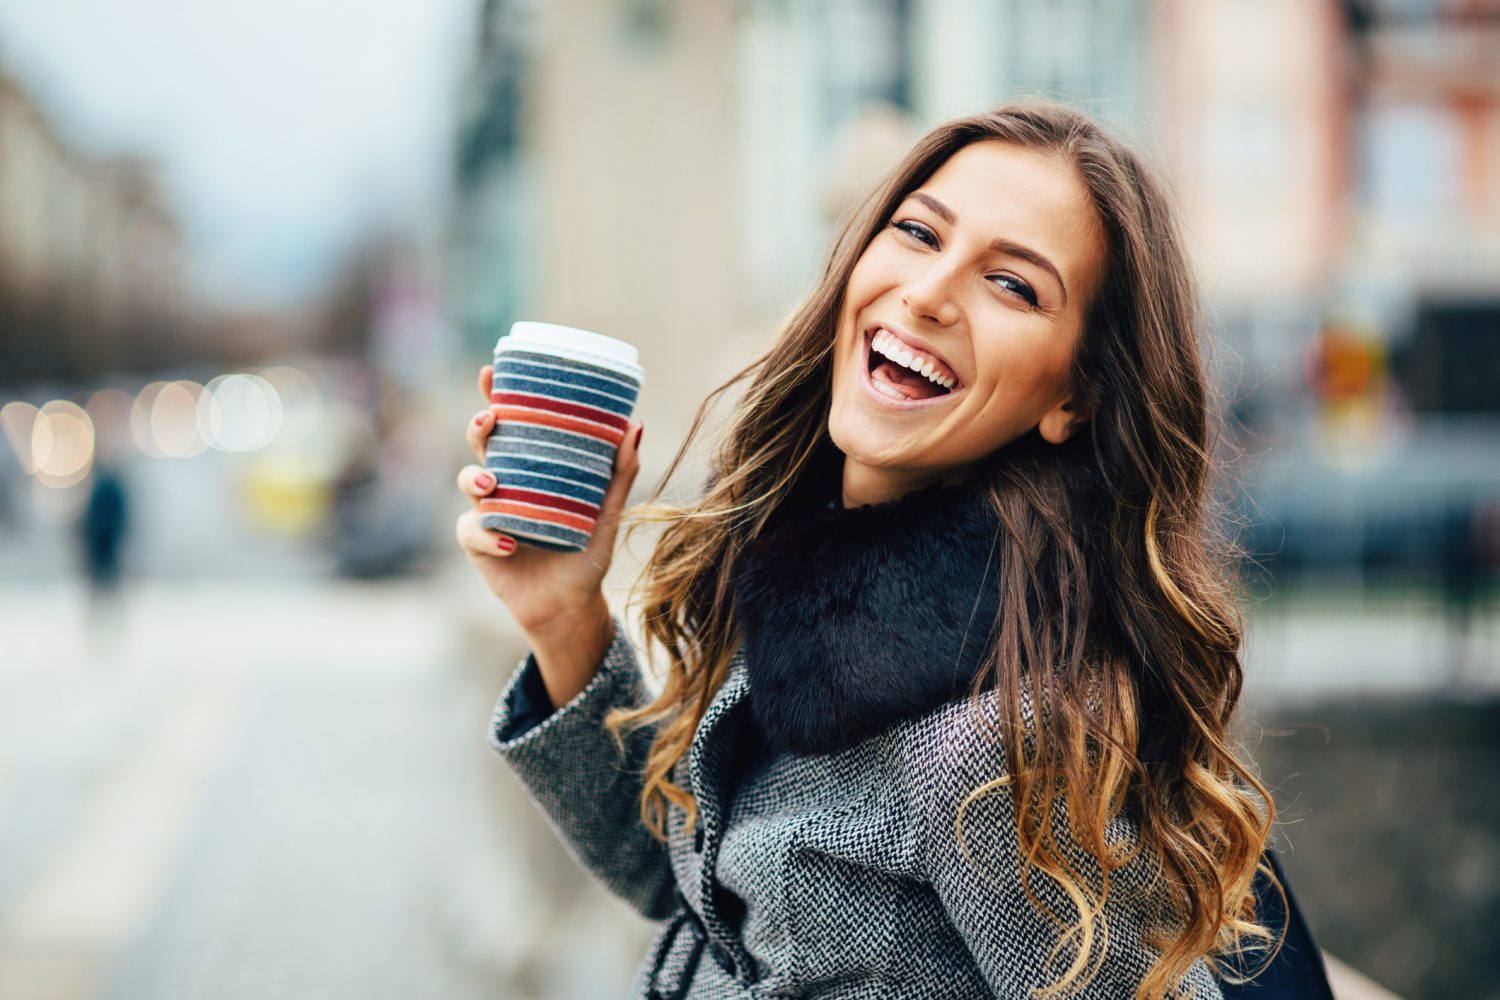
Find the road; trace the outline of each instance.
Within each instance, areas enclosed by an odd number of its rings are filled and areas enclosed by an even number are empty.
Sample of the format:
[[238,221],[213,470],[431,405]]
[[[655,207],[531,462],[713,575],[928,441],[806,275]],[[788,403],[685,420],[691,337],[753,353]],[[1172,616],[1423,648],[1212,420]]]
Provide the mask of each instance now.
[[[472,587],[438,581],[396,585],[246,585],[202,582],[138,587],[126,593],[117,620],[88,633],[84,595],[74,586],[7,587],[0,595],[0,859],[0,997],[4,1000],[359,998],[599,997],[621,993],[653,929],[577,873],[483,737],[493,701],[521,650]],[[495,653],[469,663],[476,638]]]

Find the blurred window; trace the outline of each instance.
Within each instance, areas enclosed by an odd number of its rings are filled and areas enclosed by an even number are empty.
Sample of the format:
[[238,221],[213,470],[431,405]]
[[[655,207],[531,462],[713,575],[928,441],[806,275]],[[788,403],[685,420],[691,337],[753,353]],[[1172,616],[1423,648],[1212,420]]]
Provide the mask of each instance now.
[[1419,306],[1414,336],[1394,353],[1393,369],[1412,409],[1418,412],[1500,415],[1500,336],[1500,298],[1488,299],[1428,301]]
[[1460,131],[1454,116],[1442,107],[1408,104],[1383,106],[1372,106],[1366,111],[1361,148],[1361,183],[1365,202],[1372,212],[1398,221],[1411,221],[1456,215],[1461,188]]
[[1213,178],[1223,197],[1254,207],[1262,206],[1267,194],[1283,189],[1286,166],[1294,160],[1292,123],[1280,108],[1248,96],[1222,102],[1208,111],[1202,150],[1207,175]]
[[910,37],[911,0],[836,0],[825,7],[824,42],[826,48],[823,81],[828,98],[824,108],[825,125],[834,133],[868,103],[881,102],[909,108],[909,50],[904,41]]
[[1107,121],[1129,128],[1139,110],[1145,35],[1146,4],[1108,0],[1055,0],[1046,4],[1019,0],[999,0],[997,15],[986,26],[993,35],[997,69],[996,83],[1002,93],[1016,89],[1041,91],[1064,101],[1080,103]]

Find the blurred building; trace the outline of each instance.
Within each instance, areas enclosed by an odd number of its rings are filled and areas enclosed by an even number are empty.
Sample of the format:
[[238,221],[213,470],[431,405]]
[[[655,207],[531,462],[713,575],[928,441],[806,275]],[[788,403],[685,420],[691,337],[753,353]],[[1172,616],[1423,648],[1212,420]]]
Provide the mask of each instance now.
[[734,203],[733,47],[738,20],[735,5],[669,0],[591,0],[559,4],[487,0],[483,4],[456,139],[454,291],[468,361],[474,369],[487,360],[495,341],[518,318],[539,319],[596,330],[638,344],[648,376],[638,413],[649,427],[684,428],[709,387],[733,371],[737,346],[764,327],[746,309],[747,291],[736,253]]
[[1500,506],[1500,167],[1500,9],[1481,0],[1064,0],[1043,4],[1006,0],[756,0],[707,7],[666,0],[486,0],[458,145],[457,298],[476,361],[515,317],[543,317],[611,332],[640,343],[655,378],[642,403],[678,427],[717,373],[755,348],[817,278],[838,221],[930,124],[1023,95],[1048,95],[1077,105],[1131,137],[1161,169],[1183,210],[1184,233],[1217,334],[1214,352],[1234,420],[1245,473],[1259,557],[1290,575],[1320,565],[1354,581],[1413,571],[1441,576],[1480,559],[1486,543],[1474,539]]
[[1485,527],[1500,509],[1500,259],[1500,8],[1491,3],[1372,0],[1314,3],[1163,2],[1160,39],[1171,53],[1161,105],[1177,125],[1169,151],[1226,355],[1225,380],[1239,407],[1246,451],[1265,456],[1246,470],[1256,551],[1284,582],[1308,573],[1366,583],[1421,577],[1471,601],[1500,566]]
[[1342,278],[1364,298],[1380,302],[1379,288],[1398,290],[1378,319],[1405,337],[1398,363],[1404,394],[1415,411],[1431,414],[1500,416],[1500,5],[1479,0],[1439,4],[1364,0],[1348,4],[1356,67],[1355,116],[1359,128],[1358,199]]
[[[1394,345],[1452,311],[1499,325],[1500,265],[1500,9],[1491,4],[1349,0],[1345,2],[1162,2],[1158,36],[1164,53],[1160,120],[1172,122],[1171,165],[1189,211],[1200,266],[1215,307],[1242,320],[1259,361],[1281,362],[1300,349],[1330,311],[1355,319],[1383,344]],[[1474,382],[1496,385],[1498,341],[1463,350],[1465,372],[1419,378],[1470,379],[1468,388],[1406,385],[1415,409],[1433,412],[1495,412],[1496,398],[1481,406]],[[1304,314],[1287,323],[1288,310]]]
[[0,74],[0,331],[4,344],[0,381],[12,384],[34,378],[70,378],[85,373],[139,368],[161,363],[179,349],[186,327],[183,241],[179,226],[158,184],[152,165],[139,159],[93,157],[71,146],[16,82]]
[[1138,130],[1146,112],[1146,60],[1150,5],[1138,3],[1102,3],[1073,0],[1043,4],[1006,0],[837,0],[812,5],[764,1],[742,4],[735,63],[740,249],[758,310],[769,317],[790,307],[820,271],[837,222],[903,154],[924,129],[943,120],[994,106],[1019,93],[1045,94],[1080,104],[1102,119],[1128,130]]
[[484,0],[474,35],[475,45],[460,93],[453,165],[456,210],[453,219],[453,240],[456,250],[452,292],[453,309],[470,349],[478,351],[520,314],[522,289],[529,283],[533,256],[524,252],[522,232],[528,221],[526,196],[532,185],[525,175],[521,135],[525,110],[522,90],[529,68],[528,54],[535,36],[533,4],[511,0]]
[[[646,423],[683,427],[707,390],[740,365],[813,283],[840,216],[915,138],[919,122],[985,105],[1006,90],[1005,66],[986,56],[987,46],[1014,59],[1020,73],[1066,72],[1077,95],[1096,85],[1118,95],[1111,112],[1125,121],[1136,115],[1144,55],[1139,45],[1118,44],[1145,35],[1145,16],[1139,8],[1071,4],[1055,15],[1049,5],[832,0],[817,4],[770,2],[704,5],[675,0],[486,0],[481,7],[455,142],[454,303],[475,365],[516,318],[542,318],[610,333],[640,344],[649,377],[641,408]],[[1048,36],[1072,25],[1084,33],[1068,57],[1042,62],[1006,28],[1017,17]],[[966,15],[980,19],[984,31],[963,27]]]

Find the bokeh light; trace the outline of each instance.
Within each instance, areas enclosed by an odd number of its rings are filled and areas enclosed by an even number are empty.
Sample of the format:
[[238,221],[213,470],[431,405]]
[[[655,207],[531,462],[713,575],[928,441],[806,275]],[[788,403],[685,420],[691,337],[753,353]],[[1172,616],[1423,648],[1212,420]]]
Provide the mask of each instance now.
[[163,384],[151,404],[149,425],[152,438],[157,448],[166,456],[180,458],[193,457],[209,447],[198,427],[198,406],[203,387],[193,381],[181,380]]
[[164,382],[152,382],[143,387],[135,398],[130,417],[131,438],[141,453],[150,457],[168,457],[156,444],[151,431],[151,414],[156,397],[168,383]]
[[323,401],[322,394],[317,385],[309,375],[299,369],[282,365],[262,369],[258,375],[274,389],[280,398],[283,411],[288,414],[303,411],[315,411]]
[[54,400],[42,405],[32,429],[31,448],[37,480],[44,485],[55,488],[65,488],[76,484],[86,477],[92,464],[94,448],[94,429],[92,421],[84,409],[71,401]]
[[281,397],[276,387],[260,376],[246,373],[236,373],[217,377],[209,382],[197,405],[197,426],[202,437],[217,450],[231,452],[249,452],[263,447],[274,438],[281,426],[283,410]]

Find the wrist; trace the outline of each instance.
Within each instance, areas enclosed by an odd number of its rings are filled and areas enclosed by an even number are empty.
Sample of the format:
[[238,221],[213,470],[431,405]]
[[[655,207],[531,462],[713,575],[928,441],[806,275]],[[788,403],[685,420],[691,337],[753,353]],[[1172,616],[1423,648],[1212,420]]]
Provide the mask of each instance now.
[[606,646],[612,631],[612,613],[603,595],[601,591],[591,595],[580,604],[570,606],[568,611],[556,614],[530,626],[523,626],[523,630],[532,646],[550,650],[577,647],[585,641],[593,642],[603,636]]
[[528,632],[531,651],[553,707],[558,708],[570,701],[593,679],[612,642],[614,625],[608,606],[601,596],[576,613],[550,620],[545,626]]

